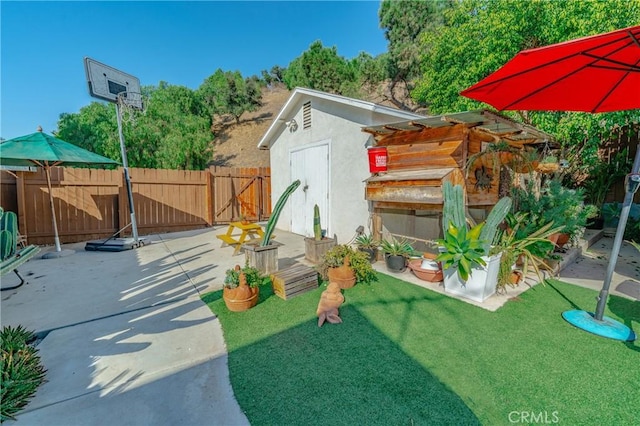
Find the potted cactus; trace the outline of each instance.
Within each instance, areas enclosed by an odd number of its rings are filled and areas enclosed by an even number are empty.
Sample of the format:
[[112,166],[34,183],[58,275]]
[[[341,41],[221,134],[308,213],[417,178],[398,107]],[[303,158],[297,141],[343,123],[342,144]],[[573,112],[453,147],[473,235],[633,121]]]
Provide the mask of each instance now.
[[233,312],[240,312],[249,309],[257,304],[259,295],[259,286],[264,283],[264,278],[260,272],[255,268],[247,265],[243,268],[236,264],[235,268],[226,271],[223,289],[223,299],[228,309]]
[[435,260],[441,261],[444,272],[444,287],[446,292],[458,295],[478,302],[482,302],[495,293],[498,281],[498,275],[502,251],[494,252],[493,244],[498,234],[498,227],[504,220],[511,207],[512,201],[508,196],[499,200],[488,215],[486,221],[469,228],[466,221],[464,205],[464,196],[462,186],[458,185],[453,186],[450,182],[445,182],[443,189],[444,198],[443,219],[443,226],[444,238],[437,240],[441,252]]
[[278,200],[265,227],[264,236],[259,244],[245,244],[241,247],[245,248],[246,263],[250,266],[257,268],[262,274],[269,274],[278,271],[278,246],[282,244],[271,241],[271,238],[279,217],[284,206],[289,197],[300,185],[300,180],[295,180],[283,193]]
[[305,258],[309,261],[316,264],[320,263],[324,254],[329,250],[336,245],[336,238],[329,238],[323,235],[323,231],[321,225],[319,206],[316,204],[314,207],[314,212],[313,227],[314,237],[308,237],[304,239],[305,243]]

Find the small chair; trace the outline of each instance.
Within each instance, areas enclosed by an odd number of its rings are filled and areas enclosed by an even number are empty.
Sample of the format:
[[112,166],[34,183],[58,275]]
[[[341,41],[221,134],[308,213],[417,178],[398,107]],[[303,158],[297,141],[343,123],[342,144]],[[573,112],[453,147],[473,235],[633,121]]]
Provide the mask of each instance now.
[[[23,285],[25,281],[18,271],[17,268],[37,254],[40,250],[39,246],[31,245],[26,245],[26,239],[19,243],[20,240],[17,225],[17,215],[13,212],[5,212],[0,207],[0,276],[12,271],[17,275],[20,280],[19,284],[14,286],[1,288],[0,290],[9,290],[17,288]],[[20,249],[17,247],[20,243]]]

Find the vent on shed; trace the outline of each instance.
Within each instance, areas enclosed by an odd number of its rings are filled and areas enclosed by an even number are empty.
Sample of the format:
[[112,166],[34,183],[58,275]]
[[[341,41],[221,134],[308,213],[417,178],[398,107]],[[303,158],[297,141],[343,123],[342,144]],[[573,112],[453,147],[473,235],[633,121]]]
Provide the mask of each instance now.
[[303,129],[307,129],[311,127],[311,101],[307,102],[303,105]]

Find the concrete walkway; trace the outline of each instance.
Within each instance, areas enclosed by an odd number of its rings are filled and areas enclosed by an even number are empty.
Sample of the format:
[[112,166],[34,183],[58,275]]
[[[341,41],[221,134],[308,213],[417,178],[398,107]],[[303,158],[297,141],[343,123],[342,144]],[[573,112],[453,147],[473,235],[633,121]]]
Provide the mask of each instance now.
[[[105,424],[140,425],[244,425],[249,423],[235,400],[228,375],[227,354],[220,323],[199,297],[203,293],[221,288],[226,270],[244,262],[244,255],[232,256],[233,247],[222,247],[214,235],[226,232],[226,226],[201,230],[148,236],[149,244],[138,249],[121,252],[84,251],[84,243],[65,245],[65,249],[77,250],[73,255],[52,259],[34,258],[20,268],[29,283],[17,289],[2,292],[1,313],[2,325],[20,325],[44,337],[37,346],[43,363],[48,370],[46,382],[18,418],[21,425],[100,425]],[[573,259],[559,275],[562,280],[594,289],[601,287],[612,238],[605,237],[593,243],[591,248]],[[640,300],[640,257],[629,244],[624,244],[612,286],[612,294]],[[305,263],[303,237],[278,230],[276,239],[283,243],[278,254],[280,269],[298,262]],[[424,283],[408,272],[389,275],[442,292],[440,284]],[[12,273],[2,278],[2,286],[7,287],[18,281]],[[384,262],[376,262],[375,268],[387,274]],[[505,303],[494,296],[489,306]],[[511,290],[503,299],[515,297]]]
[[[226,226],[203,230],[148,236],[149,244],[138,249],[119,252],[84,251],[84,243],[64,245],[64,249],[77,250],[73,255],[52,259],[34,258],[19,269],[29,282],[16,290],[2,291],[2,325],[20,325],[44,337],[38,346],[42,361],[48,370],[46,382],[18,418],[21,425],[89,425],[112,424],[135,425],[247,425],[248,421],[235,400],[228,377],[227,354],[220,323],[200,298],[201,293],[221,288],[225,271],[237,264],[244,265],[244,255],[232,256],[233,247],[222,247],[215,235],[226,231]],[[282,268],[304,256],[304,245],[300,237],[280,232],[277,239],[285,244],[279,251]],[[2,286],[7,287],[18,282],[14,274],[2,276]]]

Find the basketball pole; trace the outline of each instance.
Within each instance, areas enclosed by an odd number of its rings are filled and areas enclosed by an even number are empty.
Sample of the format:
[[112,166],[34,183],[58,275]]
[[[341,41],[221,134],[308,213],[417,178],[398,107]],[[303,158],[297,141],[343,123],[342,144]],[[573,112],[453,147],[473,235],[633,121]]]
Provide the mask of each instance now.
[[122,126],[122,121],[120,105],[116,101],[116,110],[118,130],[121,150],[121,154],[127,191],[130,213],[132,232],[134,240],[137,246],[139,241],[134,206],[133,197],[130,178],[128,168],[128,164],[125,144]]

